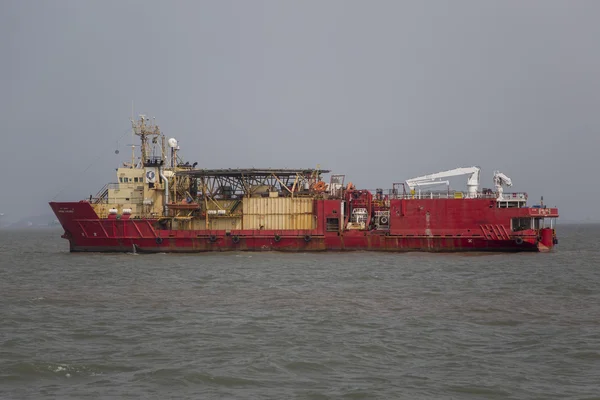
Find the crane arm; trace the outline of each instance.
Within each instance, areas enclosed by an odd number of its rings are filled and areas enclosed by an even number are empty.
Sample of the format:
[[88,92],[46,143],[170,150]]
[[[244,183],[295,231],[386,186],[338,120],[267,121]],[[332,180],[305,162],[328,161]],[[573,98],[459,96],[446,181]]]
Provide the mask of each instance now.
[[470,174],[469,181],[470,184],[479,183],[479,177],[480,167],[462,167],[454,169],[436,173],[413,178],[406,180],[407,185],[412,189],[419,183],[430,182],[436,181],[444,178],[456,176],[466,175]]
[[497,187],[499,185],[504,186],[508,186],[508,187],[512,186],[512,180],[507,176],[503,173],[499,171],[495,171],[493,181],[494,179],[494,183]]
[[508,187],[512,186],[512,180],[507,176],[503,173],[499,171],[495,171],[493,179],[496,190],[498,194],[497,198],[499,201],[503,199],[503,190],[502,186],[506,186]]
[[470,175],[467,182],[469,197],[475,197],[477,194],[480,178],[480,168],[475,166],[472,167],[463,167],[418,177],[407,180],[406,183],[410,190],[414,190],[416,186],[432,182],[442,182],[441,179],[455,176]]
[[424,186],[428,186],[439,185],[444,184],[449,185],[450,182],[447,180],[444,181],[440,180],[439,181],[423,182],[414,183],[416,184],[414,185],[419,187]]

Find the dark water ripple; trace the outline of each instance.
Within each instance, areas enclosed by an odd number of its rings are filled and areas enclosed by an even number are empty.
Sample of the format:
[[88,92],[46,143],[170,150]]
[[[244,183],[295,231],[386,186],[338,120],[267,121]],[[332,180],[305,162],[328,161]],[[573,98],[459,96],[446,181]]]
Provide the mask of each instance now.
[[245,253],[194,255],[136,255],[68,254],[58,231],[0,232],[0,398],[229,398],[368,399],[385,398],[428,399],[600,399],[600,253],[595,242],[600,235],[599,225],[562,226],[560,247],[552,254],[438,255],[428,254],[305,254]]

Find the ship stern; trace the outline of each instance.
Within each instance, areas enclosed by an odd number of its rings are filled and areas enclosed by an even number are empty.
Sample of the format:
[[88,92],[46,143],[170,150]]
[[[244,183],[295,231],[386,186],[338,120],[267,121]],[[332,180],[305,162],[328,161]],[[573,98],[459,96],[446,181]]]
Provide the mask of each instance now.
[[558,243],[556,236],[555,230],[551,228],[542,228],[539,232],[539,238],[537,246],[539,252],[547,252],[551,251],[554,246]]

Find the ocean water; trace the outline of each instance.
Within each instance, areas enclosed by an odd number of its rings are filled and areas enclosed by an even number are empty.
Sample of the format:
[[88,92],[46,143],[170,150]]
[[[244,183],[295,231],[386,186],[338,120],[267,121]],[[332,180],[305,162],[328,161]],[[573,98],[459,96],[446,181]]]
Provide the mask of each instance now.
[[71,254],[60,230],[0,231],[0,398],[21,399],[143,398],[274,399],[600,399],[600,225],[562,226],[558,225],[559,246],[550,254],[437,254],[327,253],[323,254],[233,253],[187,255]]

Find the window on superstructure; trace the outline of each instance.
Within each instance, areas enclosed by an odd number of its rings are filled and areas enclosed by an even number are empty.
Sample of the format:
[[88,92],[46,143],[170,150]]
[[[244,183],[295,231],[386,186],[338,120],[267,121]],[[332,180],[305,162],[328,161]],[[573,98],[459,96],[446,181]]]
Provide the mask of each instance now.
[[121,177],[120,176],[119,180],[122,184],[123,182],[123,178]]
[[332,232],[339,231],[339,219],[337,218],[327,218],[326,221],[326,230]]
[[531,229],[531,218],[513,218],[512,221],[512,230],[516,232],[516,231],[520,231],[524,230]]

